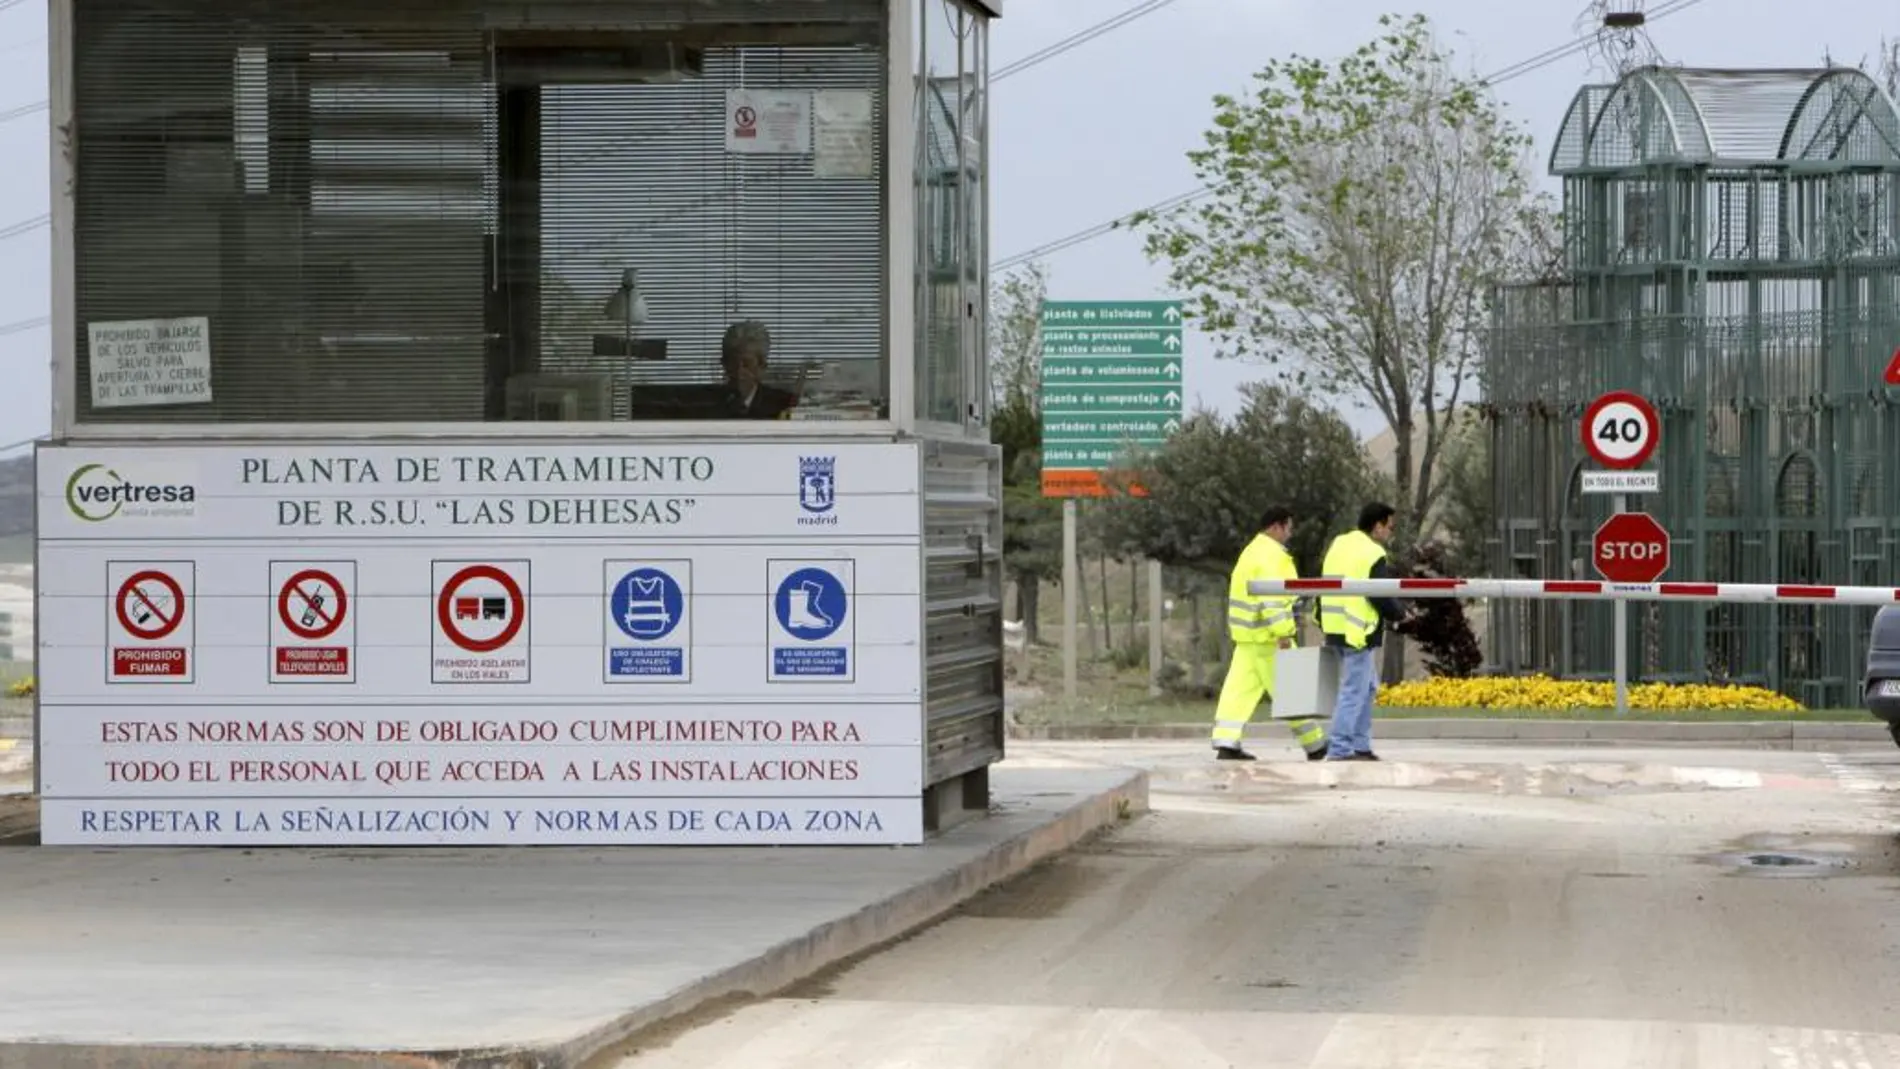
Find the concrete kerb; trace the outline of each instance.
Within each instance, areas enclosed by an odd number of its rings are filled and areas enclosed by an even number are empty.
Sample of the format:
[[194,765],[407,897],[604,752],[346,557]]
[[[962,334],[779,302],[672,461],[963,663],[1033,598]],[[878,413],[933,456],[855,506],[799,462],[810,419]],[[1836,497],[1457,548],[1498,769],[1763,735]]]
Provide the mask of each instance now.
[[667,998],[626,1015],[607,1026],[559,1047],[557,1059],[533,1063],[538,1067],[565,1069],[608,1064],[619,1054],[637,1045],[643,1035],[719,1000],[766,996],[824,969],[901,938],[939,918],[982,891],[1149,809],[1149,775],[1144,771],[1131,770],[1123,783],[1093,796],[1055,820],[1000,843],[985,854],[929,882],[781,945],[757,959],[700,981]]
[[[1806,750],[1845,745],[1893,745],[1884,723],[1767,721],[1713,722],[1655,721],[1575,721],[1462,718],[1396,718],[1376,720],[1375,734],[1378,738],[1399,740],[1594,745],[1638,744],[1643,745],[1735,746],[1755,748]],[[1207,723],[1012,725],[1010,737],[1030,741],[1205,740],[1211,725]],[[1262,718],[1251,727],[1254,738],[1271,738],[1272,723]]]
[[95,1044],[50,1044],[30,1048],[35,1069],[584,1069],[606,1067],[686,1019],[720,1005],[766,997],[816,973],[902,939],[942,917],[978,893],[1149,810],[1149,776],[1145,771],[1116,767],[1123,779],[1079,801],[1058,817],[1003,840],[976,857],[943,874],[781,944],[755,958],[699,980],[577,1037],[497,1048],[429,1051],[391,1051],[174,1045],[141,1047]]

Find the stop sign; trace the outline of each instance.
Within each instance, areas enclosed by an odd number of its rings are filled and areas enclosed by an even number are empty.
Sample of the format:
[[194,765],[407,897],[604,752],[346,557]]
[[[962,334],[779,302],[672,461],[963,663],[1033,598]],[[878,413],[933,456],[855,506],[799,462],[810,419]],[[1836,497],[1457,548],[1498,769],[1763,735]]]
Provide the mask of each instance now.
[[1670,539],[1666,530],[1647,513],[1631,512],[1614,514],[1596,530],[1593,540],[1593,564],[1605,581],[1625,583],[1650,583],[1659,580],[1667,571],[1670,558]]

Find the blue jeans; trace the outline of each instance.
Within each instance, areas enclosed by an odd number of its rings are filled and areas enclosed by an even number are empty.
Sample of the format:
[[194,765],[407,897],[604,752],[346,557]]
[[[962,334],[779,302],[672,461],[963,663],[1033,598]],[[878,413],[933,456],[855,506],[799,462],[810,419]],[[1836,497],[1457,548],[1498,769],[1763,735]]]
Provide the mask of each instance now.
[[1349,648],[1338,648],[1341,655],[1340,681],[1330,733],[1329,757],[1340,758],[1371,751],[1370,733],[1374,698],[1377,686],[1375,659],[1376,650],[1353,650]]

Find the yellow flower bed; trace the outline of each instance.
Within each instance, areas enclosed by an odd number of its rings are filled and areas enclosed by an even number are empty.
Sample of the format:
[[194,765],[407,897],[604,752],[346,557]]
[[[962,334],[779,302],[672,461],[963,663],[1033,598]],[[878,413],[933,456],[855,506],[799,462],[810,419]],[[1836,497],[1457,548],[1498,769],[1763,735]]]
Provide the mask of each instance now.
[[[1609,682],[1567,681],[1540,675],[1465,679],[1439,678],[1405,682],[1379,690],[1376,705],[1397,708],[1580,709],[1615,707],[1614,685]],[[1629,699],[1631,709],[1660,711],[1717,709],[1768,712],[1800,712],[1803,705],[1777,692],[1753,686],[1644,683],[1630,686]]]
[[8,695],[15,698],[24,698],[33,696],[36,689],[36,677],[29,676],[13,682],[8,688]]

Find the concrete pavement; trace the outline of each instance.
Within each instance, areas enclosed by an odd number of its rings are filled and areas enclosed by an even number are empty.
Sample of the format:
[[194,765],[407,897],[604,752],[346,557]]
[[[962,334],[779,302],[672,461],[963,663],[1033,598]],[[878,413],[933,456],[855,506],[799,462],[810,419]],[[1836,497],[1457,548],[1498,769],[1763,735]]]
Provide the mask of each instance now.
[[32,745],[30,741],[0,738],[0,795],[30,791],[33,783]]
[[1055,767],[1116,760],[1149,769],[1156,813],[984,894],[905,943],[629,1053],[616,1069],[774,1069],[796,1066],[1036,1069],[1247,1066],[1251,1069],[1628,1069],[1887,1069],[1900,1066],[1900,837],[1900,753],[1508,747],[1389,741],[1379,764],[1309,764],[1274,746],[1256,764],[1213,763],[1204,752],[1168,743],[1024,745],[1016,755]]
[[991,818],[962,824],[918,849],[164,849],[122,850],[0,846],[0,1060],[5,1069],[112,1069],[479,1066],[483,1069],[559,1069],[577,1064],[643,1027],[741,993],[774,991],[833,962],[898,937],[987,886],[1147,809],[1144,774],[1088,764],[996,769]]

